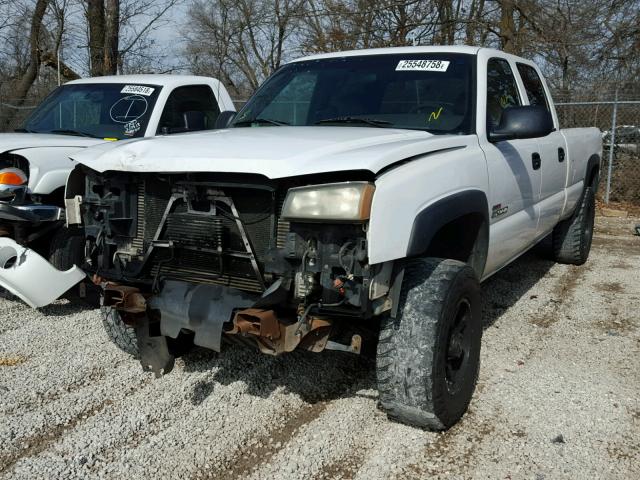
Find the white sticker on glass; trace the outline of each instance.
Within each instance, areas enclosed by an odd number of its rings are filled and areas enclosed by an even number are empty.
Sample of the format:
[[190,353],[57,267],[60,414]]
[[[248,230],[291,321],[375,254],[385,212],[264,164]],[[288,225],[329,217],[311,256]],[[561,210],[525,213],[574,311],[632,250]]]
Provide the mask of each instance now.
[[451,61],[441,60],[400,60],[395,70],[398,71],[423,71],[442,72],[446,72]]
[[138,94],[140,95],[149,96],[153,93],[155,89],[151,87],[139,85],[125,85],[121,91],[121,93],[128,94]]

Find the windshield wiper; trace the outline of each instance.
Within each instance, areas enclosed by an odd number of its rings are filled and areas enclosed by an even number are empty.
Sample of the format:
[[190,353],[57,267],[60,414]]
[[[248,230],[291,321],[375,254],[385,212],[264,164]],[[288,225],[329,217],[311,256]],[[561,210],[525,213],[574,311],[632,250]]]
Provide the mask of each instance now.
[[392,122],[382,120],[367,118],[353,117],[347,116],[345,117],[338,117],[320,120],[314,123],[317,125],[332,123],[341,124],[362,124],[369,125],[375,127],[381,128],[385,128],[393,125]]
[[70,129],[54,129],[49,132],[49,133],[60,134],[73,135],[91,138],[100,138],[86,132]]
[[290,125],[290,123],[283,121],[271,119],[263,118],[255,118],[255,119],[239,121],[234,123],[233,126],[237,126],[257,124],[264,124],[280,126],[286,125]]
[[38,133],[38,132],[24,128],[17,128],[13,130],[15,131],[13,132],[20,133]]

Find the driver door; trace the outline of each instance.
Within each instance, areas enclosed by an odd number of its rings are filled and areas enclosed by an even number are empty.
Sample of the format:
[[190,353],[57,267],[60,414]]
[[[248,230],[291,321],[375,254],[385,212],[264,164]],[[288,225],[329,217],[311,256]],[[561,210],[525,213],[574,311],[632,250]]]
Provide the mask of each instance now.
[[[539,217],[539,206],[541,183],[539,147],[538,139],[520,139],[490,143],[485,134],[480,143],[486,157],[489,182],[490,249],[484,276],[496,271],[521,253],[535,241]],[[522,98],[511,63],[506,58],[490,58],[487,63],[486,92],[486,132],[496,129],[500,122],[503,111],[509,107],[522,105]]]

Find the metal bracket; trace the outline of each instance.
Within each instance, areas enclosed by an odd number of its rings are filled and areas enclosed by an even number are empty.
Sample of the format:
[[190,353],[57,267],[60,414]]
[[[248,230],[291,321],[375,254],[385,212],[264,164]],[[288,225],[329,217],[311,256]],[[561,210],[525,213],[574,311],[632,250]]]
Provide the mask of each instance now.
[[173,369],[175,361],[175,357],[169,352],[166,337],[162,336],[150,336],[150,330],[149,320],[146,316],[143,320],[136,323],[136,333],[139,352],[139,360],[144,371],[152,371],[156,378],[168,373]]
[[360,354],[361,350],[362,343],[362,339],[360,335],[355,334],[352,337],[350,345],[345,345],[332,341],[327,341],[327,342],[324,348],[327,350],[342,351],[355,354]]

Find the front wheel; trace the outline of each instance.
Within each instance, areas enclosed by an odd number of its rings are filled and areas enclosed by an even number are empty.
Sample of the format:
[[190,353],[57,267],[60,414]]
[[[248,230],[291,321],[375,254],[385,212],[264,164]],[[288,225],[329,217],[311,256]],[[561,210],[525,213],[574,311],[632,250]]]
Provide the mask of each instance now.
[[409,260],[406,266],[401,289],[399,309],[396,318],[386,317],[382,322],[377,355],[377,376],[380,404],[390,418],[412,425],[437,430],[446,430],[458,421],[466,411],[474,391],[479,369],[482,328],[480,291],[479,282],[472,268],[460,261],[431,258]]
[[138,345],[136,331],[135,327],[125,324],[117,310],[113,308],[101,306],[102,321],[105,331],[110,340],[121,350],[126,353],[135,357],[139,355]]

